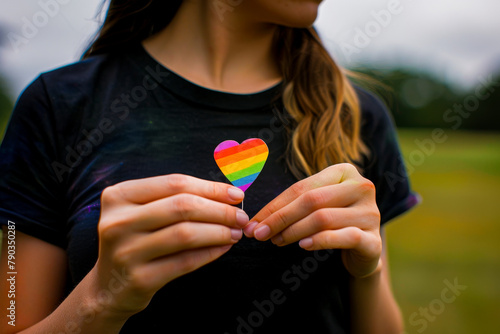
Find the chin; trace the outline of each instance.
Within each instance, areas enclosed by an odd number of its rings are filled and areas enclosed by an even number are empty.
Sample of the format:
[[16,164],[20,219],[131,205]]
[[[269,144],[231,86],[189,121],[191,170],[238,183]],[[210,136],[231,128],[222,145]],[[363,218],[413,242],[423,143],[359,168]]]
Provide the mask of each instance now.
[[316,21],[318,14],[319,5],[321,1],[309,1],[299,6],[300,8],[293,14],[295,15],[290,15],[289,19],[282,23],[283,25],[295,28],[304,28],[312,26],[315,21]]
[[257,3],[265,2],[258,11],[260,14],[260,19],[268,22],[284,26],[296,28],[304,28],[312,26],[316,19],[317,18],[319,6],[322,0],[254,0],[254,4]]
[[317,14],[313,15],[304,15],[299,18],[295,20],[291,20],[288,22],[283,22],[283,24],[282,25],[293,28],[307,28],[312,26],[316,20],[317,16]]

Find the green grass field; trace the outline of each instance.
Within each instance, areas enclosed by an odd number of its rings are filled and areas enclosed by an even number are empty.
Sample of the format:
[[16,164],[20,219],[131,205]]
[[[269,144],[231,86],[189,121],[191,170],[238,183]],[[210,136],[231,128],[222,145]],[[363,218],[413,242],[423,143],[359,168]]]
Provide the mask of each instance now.
[[[500,314],[500,135],[449,131],[445,134],[449,137],[444,143],[436,144],[435,153],[425,156],[425,160],[414,166],[409,161],[413,188],[424,198],[422,204],[406,215],[390,223],[386,228],[394,291],[404,314],[407,333],[445,334],[500,333],[498,318]],[[418,149],[414,139],[421,141],[431,137],[432,130],[400,130],[401,146],[406,159]],[[444,299],[440,296],[446,287],[444,279],[452,283],[456,280],[465,287],[452,303],[452,292],[445,292]]]

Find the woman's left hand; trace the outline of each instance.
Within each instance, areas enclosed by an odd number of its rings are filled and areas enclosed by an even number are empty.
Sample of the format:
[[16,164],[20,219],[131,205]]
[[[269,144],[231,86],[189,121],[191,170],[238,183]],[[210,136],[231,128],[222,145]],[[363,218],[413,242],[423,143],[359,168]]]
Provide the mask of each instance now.
[[348,272],[355,277],[365,277],[378,270],[382,248],[382,242],[380,234],[380,215],[375,199],[375,188],[372,182],[362,177],[354,166],[349,164],[338,164],[329,167],[318,173],[296,183],[289,188],[264,207],[250,222],[244,229],[246,235],[262,241],[271,239],[273,243],[279,246],[283,246],[299,241],[299,245],[306,250],[335,249],[342,249],[342,260]]

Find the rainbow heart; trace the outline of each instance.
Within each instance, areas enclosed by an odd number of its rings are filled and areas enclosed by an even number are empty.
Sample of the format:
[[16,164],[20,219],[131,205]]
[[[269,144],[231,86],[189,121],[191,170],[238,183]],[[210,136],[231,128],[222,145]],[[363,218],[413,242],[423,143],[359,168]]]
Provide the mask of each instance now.
[[244,141],[240,144],[233,140],[228,140],[221,143],[217,146],[214,152],[214,158],[217,164],[223,173],[233,185],[244,191],[246,191],[258,176],[263,168],[268,156],[269,152],[267,145],[263,140],[256,138],[252,138]]

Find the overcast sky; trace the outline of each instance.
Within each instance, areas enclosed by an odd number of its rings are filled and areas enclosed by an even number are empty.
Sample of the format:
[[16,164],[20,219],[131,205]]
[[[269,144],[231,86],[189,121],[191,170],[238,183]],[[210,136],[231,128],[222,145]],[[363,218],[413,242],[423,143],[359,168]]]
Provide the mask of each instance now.
[[[317,26],[325,43],[339,63],[345,66],[354,66],[369,62],[379,67],[406,66],[422,68],[433,72],[440,78],[461,87],[473,87],[482,77],[500,69],[500,0],[326,0],[321,6]],[[17,96],[24,87],[40,73],[77,60],[88,41],[97,28],[95,17],[96,9],[101,0],[0,0],[0,42],[0,72],[12,82],[12,95]]]

